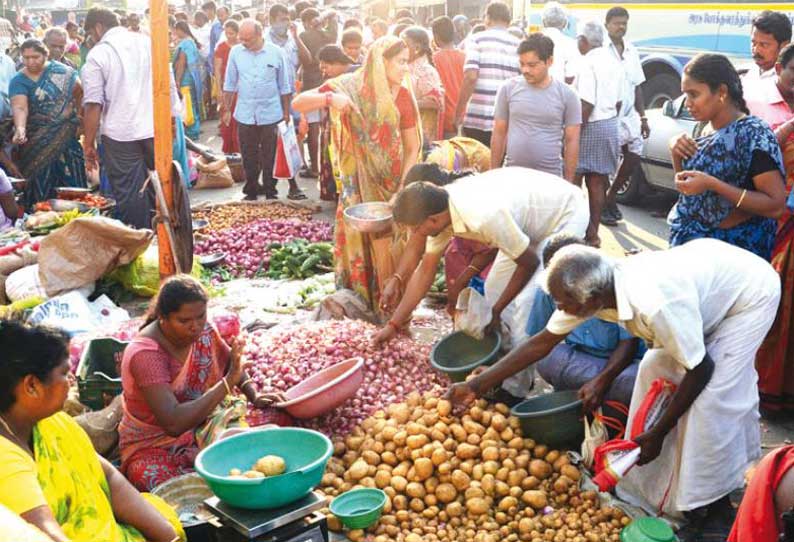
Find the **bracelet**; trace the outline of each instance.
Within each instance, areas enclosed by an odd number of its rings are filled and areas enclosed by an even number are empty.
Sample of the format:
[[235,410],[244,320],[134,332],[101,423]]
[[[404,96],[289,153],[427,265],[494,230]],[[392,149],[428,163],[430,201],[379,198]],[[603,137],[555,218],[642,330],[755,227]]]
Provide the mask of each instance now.
[[248,384],[252,382],[251,378],[247,378],[240,383],[239,383],[237,387],[241,390]]
[[326,108],[330,108],[332,103],[333,93],[331,92],[326,92],[325,95],[325,106]]
[[473,265],[468,265],[466,269],[470,269],[472,270],[478,275],[483,271]]
[[404,280],[402,276],[398,273],[394,272],[393,277],[397,279],[400,283],[402,287],[404,284]]
[[226,389],[228,395],[231,395],[232,393],[226,377],[224,377],[223,376],[222,381]]
[[741,205],[746,195],[748,190],[746,189],[744,189],[736,205],[737,210]]
[[645,116],[641,116],[640,119],[642,121],[646,121],[649,119]]
[[400,328],[394,321],[390,320],[387,322],[387,326],[393,327],[395,331],[399,332],[400,330]]

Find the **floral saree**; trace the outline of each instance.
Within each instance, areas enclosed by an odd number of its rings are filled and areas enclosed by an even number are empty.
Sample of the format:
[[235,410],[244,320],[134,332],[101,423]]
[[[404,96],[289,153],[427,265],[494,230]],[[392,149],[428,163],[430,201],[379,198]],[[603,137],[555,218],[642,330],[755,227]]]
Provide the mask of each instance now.
[[426,142],[443,139],[444,113],[444,89],[439,75],[435,67],[431,65],[426,56],[421,56],[410,64],[410,70],[413,89],[417,101],[430,99],[436,104],[436,108],[420,108],[419,111],[423,134]]
[[78,72],[58,62],[51,61],[47,65],[38,80],[34,82],[21,73],[17,75],[25,79],[29,112],[26,127],[28,142],[20,146],[18,166],[28,181],[25,196],[25,205],[30,206],[37,202],[55,197],[55,187],[87,187],[83,150],[76,135],[80,122],[74,104],[73,92],[78,80]]
[[[177,437],[168,436],[163,428],[143,420],[143,414],[132,409],[133,399],[139,392],[131,368],[132,359],[139,354],[152,353],[159,354],[163,352],[162,347],[152,339],[144,337],[136,337],[125,350],[121,370],[124,389],[123,404],[123,415],[119,428],[119,445],[122,462],[122,471],[138,490],[148,491],[173,477],[193,471],[193,463],[200,449],[211,443],[228,427],[245,425],[246,401],[241,398],[227,398],[215,411],[204,424]],[[220,381],[226,371],[221,361],[223,340],[216,329],[209,322],[200,337],[193,346],[187,359],[169,385],[179,403],[195,400]]]
[[[335,270],[337,287],[354,290],[375,310],[379,305],[379,290],[373,262],[374,256],[371,246],[362,234],[345,225],[343,214],[345,208],[364,202],[388,202],[398,191],[401,183],[403,155],[399,112],[388,83],[383,53],[400,40],[394,36],[383,36],[370,47],[365,66],[356,72],[338,77],[325,83],[335,91],[346,95],[353,104],[351,110],[341,113],[335,110],[330,111],[331,132],[330,153],[339,198],[335,227]],[[392,240],[392,259],[398,261],[404,244],[401,234],[395,233]],[[406,81],[402,85],[410,91],[410,82]]]

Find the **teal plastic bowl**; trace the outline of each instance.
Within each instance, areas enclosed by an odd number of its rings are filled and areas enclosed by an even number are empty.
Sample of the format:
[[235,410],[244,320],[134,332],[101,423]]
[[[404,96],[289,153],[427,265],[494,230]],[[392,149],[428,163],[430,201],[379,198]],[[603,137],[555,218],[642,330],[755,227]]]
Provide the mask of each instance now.
[[[333,450],[332,442],[320,432],[299,428],[275,428],[245,432],[214,443],[199,453],[194,466],[215,495],[230,506],[247,509],[269,509],[278,508],[295,501],[306,495],[319,484]],[[229,479],[228,474],[233,467],[246,472],[260,458],[266,455],[278,455],[286,461],[286,473],[276,476],[257,479]]]
[[661,519],[649,517],[643,517],[635,520],[621,530],[620,537],[621,542],[675,542],[677,539],[671,527]]
[[584,436],[583,423],[581,417],[581,408],[582,402],[578,399],[578,390],[566,390],[533,397],[514,406],[510,412],[520,420],[523,435],[528,438],[533,438],[551,447],[557,447],[565,445],[580,446]]
[[430,358],[431,364],[434,368],[444,373],[454,382],[462,382],[475,369],[481,365],[493,363],[497,359],[501,345],[501,336],[497,333],[493,332],[487,335],[481,340],[476,339],[462,332],[458,331],[450,334],[441,339],[433,348]]
[[364,488],[349,491],[335,498],[330,505],[330,511],[335,516],[349,529],[365,529],[377,522],[381,515],[387,496],[381,489]]

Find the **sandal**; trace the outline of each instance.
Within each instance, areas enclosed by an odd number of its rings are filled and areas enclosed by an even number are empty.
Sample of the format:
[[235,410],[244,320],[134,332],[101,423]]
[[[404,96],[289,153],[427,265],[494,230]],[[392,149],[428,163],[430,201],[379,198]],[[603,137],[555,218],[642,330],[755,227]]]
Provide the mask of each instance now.
[[290,200],[296,201],[297,200],[304,200],[308,199],[306,195],[301,191],[297,191],[299,192],[290,192],[287,197]]
[[600,219],[600,223],[606,226],[611,226],[613,227],[618,225],[618,220],[616,216],[609,210],[604,210],[601,214]]

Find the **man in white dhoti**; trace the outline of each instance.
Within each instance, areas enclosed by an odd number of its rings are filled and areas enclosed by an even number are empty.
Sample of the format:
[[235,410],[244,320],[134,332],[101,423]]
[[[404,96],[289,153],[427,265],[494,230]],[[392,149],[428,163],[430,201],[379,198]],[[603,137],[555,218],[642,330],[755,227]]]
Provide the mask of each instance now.
[[[412,235],[427,239],[425,249],[416,254],[407,249],[398,267],[408,279],[403,296],[389,322],[376,337],[376,342],[384,342],[392,338],[400,325],[410,319],[412,312],[429,290],[439,261],[453,237],[476,241],[499,250],[485,282],[485,297],[492,309],[491,328],[506,331],[506,336],[514,347],[526,338],[526,324],[532,301],[534,278],[542,264],[539,256],[548,238],[562,231],[583,237],[589,220],[588,206],[580,189],[556,175],[524,167],[505,167],[461,178],[444,186],[423,182],[411,183],[398,194],[394,207],[395,222],[412,229]],[[528,371],[522,375],[505,383],[503,387],[514,396],[523,397],[532,386],[532,372]]]
[[727,494],[743,485],[743,474],[748,465],[760,456],[757,374],[754,368],[755,353],[773,322],[780,295],[780,281],[770,264],[749,252],[716,240],[700,239],[666,251],[646,253],[615,262],[592,248],[573,246],[562,248],[551,262],[547,271],[547,285],[559,308],[545,328],[499,362],[470,381],[453,385],[448,394],[454,403],[467,403],[483,392],[543,357],[572,330],[591,316],[619,323],[634,335],[645,340],[649,348],[640,365],[632,398],[627,426],[631,426],[635,414],[654,379],[666,378],[679,386],[657,424],[634,440],[641,446],[640,463],[618,485],[619,495],[651,512],[697,520],[699,529],[723,528],[726,536],[731,525],[718,525],[725,518]]

